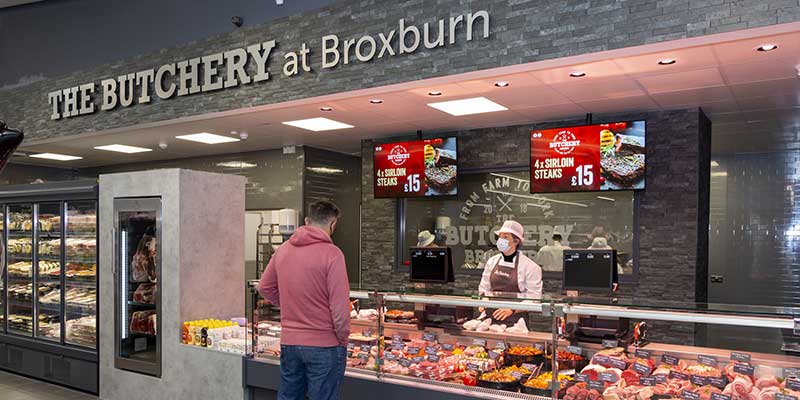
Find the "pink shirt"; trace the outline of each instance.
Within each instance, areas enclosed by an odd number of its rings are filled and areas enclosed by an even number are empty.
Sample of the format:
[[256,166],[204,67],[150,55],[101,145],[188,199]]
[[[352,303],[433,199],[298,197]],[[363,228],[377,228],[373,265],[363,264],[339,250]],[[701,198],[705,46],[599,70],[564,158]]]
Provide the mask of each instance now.
[[258,290],[263,297],[272,303],[281,306],[281,344],[320,347],[346,346],[350,330],[350,316],[349,285],[344,256],[340,249],[333,244],[329,235],[321,229],[310,226],[301,226],[289,240],[278,248],[269,263],[259,283]]

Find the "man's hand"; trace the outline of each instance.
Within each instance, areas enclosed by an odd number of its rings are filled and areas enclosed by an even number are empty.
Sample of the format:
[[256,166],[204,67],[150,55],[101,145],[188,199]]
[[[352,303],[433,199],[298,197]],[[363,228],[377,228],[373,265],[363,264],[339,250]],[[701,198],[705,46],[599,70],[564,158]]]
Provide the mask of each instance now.
[[514,312],[510,309],[498,309],[494,311],[492,315],[495,320],[503,321],[510,317]]

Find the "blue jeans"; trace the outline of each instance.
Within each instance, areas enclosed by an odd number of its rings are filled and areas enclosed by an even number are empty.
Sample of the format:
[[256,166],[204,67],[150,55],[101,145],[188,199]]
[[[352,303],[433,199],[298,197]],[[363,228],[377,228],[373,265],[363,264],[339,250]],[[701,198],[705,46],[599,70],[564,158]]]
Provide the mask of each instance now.
[[282,345],[280,358],[281,364],[281,382],[278,395],[278,400],[304,400],[307,392],[309,400],[339,400],[341,396],[341,386],[346,366],[346,348],[341,346],[333,347],[319,347]]

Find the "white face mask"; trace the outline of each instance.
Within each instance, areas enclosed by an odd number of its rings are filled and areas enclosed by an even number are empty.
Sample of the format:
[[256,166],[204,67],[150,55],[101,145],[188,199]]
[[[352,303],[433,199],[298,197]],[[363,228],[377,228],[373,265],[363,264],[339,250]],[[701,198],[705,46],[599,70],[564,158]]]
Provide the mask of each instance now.
[[509,240],[501,238],[499,238],[496,243],[498,250],[504,253],[510,249],[510,244]]

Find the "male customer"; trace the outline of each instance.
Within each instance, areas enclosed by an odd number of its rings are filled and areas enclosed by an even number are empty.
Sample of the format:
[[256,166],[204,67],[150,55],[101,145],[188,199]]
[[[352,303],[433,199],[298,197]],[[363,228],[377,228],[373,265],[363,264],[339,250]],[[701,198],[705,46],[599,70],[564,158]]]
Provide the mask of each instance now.
[[266,299],[281,308],[281,382],[278,396],[279,400],[304,400],[307,393],[310,400],[340,399],[340,388],[346,365],[346,349],[350,328],[349,286],[344,256],[340,249],[333,244],[331,238],[340,214],[338,206],[326,201],[320,201],[311,205],[303,227],[298,228],[291,238],[277,249],[270,261],[259,284],[259,292]]

